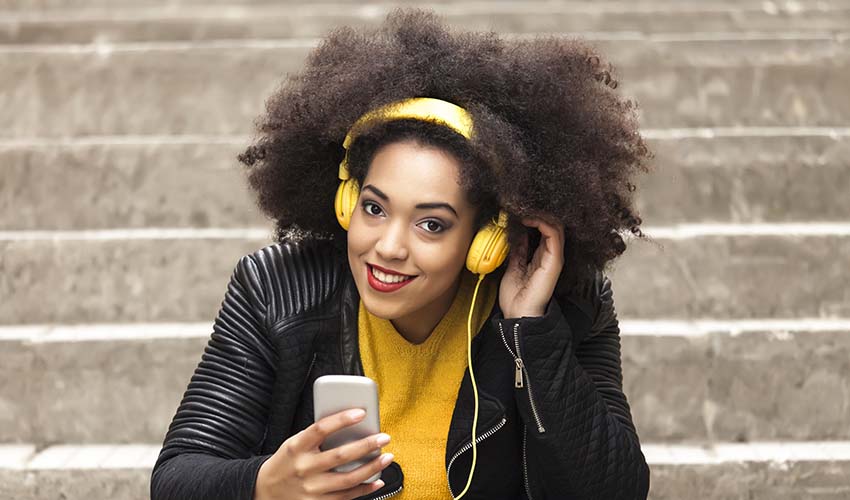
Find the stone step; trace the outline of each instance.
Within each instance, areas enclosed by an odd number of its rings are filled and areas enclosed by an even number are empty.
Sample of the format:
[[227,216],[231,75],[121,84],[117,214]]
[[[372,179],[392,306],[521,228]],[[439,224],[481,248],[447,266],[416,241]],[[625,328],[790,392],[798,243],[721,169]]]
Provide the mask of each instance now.
[[[847,369],[850,350],[850,317],[832,320],[808,318],[786,320],[714,321],[637,320],[620,317],[624,387],[639,434],[643,440],[684,443],[743,442],[766,440],[850,440],[850,409],[841,395],[850,392],[850,374]],[[161,442],[213,330],[212,321],[205,323],[158,323],[15,326],[0,329],[0,441],[37,444]]]
[[[254,229],[155,229],[61,232],[0,232],[0,288],[9,299],[0,303],[0,324],[205,321],[214,317],[223,296],[229,276],[239,258],[271,243],[271,227]],[[724,319],[850,316],[850,291],[845,278],[846,264],[850,259],[850,224],[809,224],[691,225],[642,228],[652,241],[632,240],[628,249],[608,270],[617,289],[617,308],[623,315],[641,318]]]
[[[251,138],[239,136],[205,137],[143,137],[80,138],[73,141],[46,140],[0,142],[0,162],[4,169],[4,181],[0,186],[0,230],[60,230],[158,227],[231,228],[260,226],[267,222],[255,207],[252,194],[245,185],[243,168],[235,159]],[[656,154],[656,171],[638,179],[637,207],[644,221],[660,224],[711,222],[768,222],[847,221],[850,214],[850,162],[850,129],[777,128],[773,129],[667,129],[643,131],[649,146]]]
[[0,266],[4,271],[0,276],[0,290],[10,291],[2,295],[15,298],[0,305],[0,323],[14,324],[158,321],[202,321],[212,318],[220,305],[230,275],[240,257],[270,244],[272,231],[267,229],[199,230],[176,230],[144,229],[128,231],[17,233],[0,233]]
[[[277,88],[286,73],[299,71],[317,39],[245,40],[198,42],[158,42],[126,44],[0,46],[0,95],[10,96],[0,111],[0,138],[49,138],[94,135],[251,134],[267,99]],[[609,34],[591,41],[613,62],[622,95],[637,98],[642,127],[652,128],[735,126],[843,126],[850,122],[850,105],[844,83],[850,79],[850,38],[843,35],[684,34],[650,35]]]
[[[543,5],[579,11],[592,8],[614,11],[625,11],[642,9],[651,11],[699,9],[705,10],[718,9],[733,11],[740,10],[754,12],[758,9],[781,16],[793,15],[812,10],[835,10],[846,6],[846,0],[707,0],[693,1],[671,0],[552,0]],[[301,0],[1,0],[0,13],[13,14],[38,14],[71,11],[79,11],[152,8],[160,10],[169,11],[190,7],[201,8],[214,6],[220,9],[267,8],[277,5],[283,5],[295,8],[304,8],[305,2]],[[308,5],[315,5],[327,11],[343,9],[352,4],[360,5],[365,12],[377,10],[381,12],[390,6],[399,5],[411,5],[427,8],[439,8],[451,4],[473,5],[480,2],[457,0],[429,0],[425,2],[413,0],[314,0]],[[490,0],[485,3],[501,9],[506,4],[514,3],[514,0]],[[534,5],[534,1],[522,2]]]
[[[144,5],[45,11],[0,12],[0,44],[81,43],[234,39],[272,39],[322,36],[338,25],[376,26],[397,3],[342,3],[331,8],[322,4],[220,5],[170,5],[166,8],[154,8]],[[815,32],[845,31],[850,23],[850,6],[841,3],[795,4],[742,2],[734,6],[724,2],[697,2],[609,3],[532,1],[518,2],[475,2],[464,1],[428,5],[449,24],[467,29],[527,33],[641,32],[646,33],[743,32],[781,32],[792,31]]]
[[[651,470],[649,497],[655,500],[677,500],[685,498],[698,498],[706,500],[762,500],[816,498],[820,500],[845,500],[850,492],[847,478],[850,473],[850,443],[840,441],[824,442],[770,442],[746,444],[724,443],[705,448],[647,442],[642,444],[642,451]],[[149,498],[150,477],[160,446],[150,444],[125,446],[107,445],[89,446],[67,445],[57,446],[38,451],[32,446],[0,446],[0,496],[20,500],[59,498],[66,500],[86,500],[113,499],[140,500]]]
[[[184,7],[193,7],[216,6],[220,8],[249,7],[254,8],[281,4],[296,7],[303,5],[304,0],[0,0],[0,9],[8,13],[54,12],[58,11],[114,8],[152,8],[165,10]],[[311,4],[319,5],[330,10],[358,2],[367,9],[385,5],[420,5],[424,3],[413,0],[377,0],[365,2],[354,0],[314,0]],[[662,4],[672,4],[676,0],[635,0],[635,3]],[[620,0],[597,0],[601,3],[606,3],[612,6],[625,4]],[[721,5],[732,6],[739,2],[732,0],[714,0]],[[427,4],[453,3],[458,0],[429,0]],[[772,8],[786,10],[781,1],[773,4]],[[587,0],[575,0],[570,3],[581,6]],[[841,0],[827,0],[821,3],[840,4]],[[495,2],[508,2],[514,0],[491,0]],[[743,0],[751,3],[755,0]]]

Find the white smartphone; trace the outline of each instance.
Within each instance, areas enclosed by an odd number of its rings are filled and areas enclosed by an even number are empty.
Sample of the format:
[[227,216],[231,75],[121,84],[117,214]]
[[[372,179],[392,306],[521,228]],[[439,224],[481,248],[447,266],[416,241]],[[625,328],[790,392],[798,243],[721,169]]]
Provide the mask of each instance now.
[[[314,421],[344,410],[361,408],[366,411],[365,418],[357,423],[343,428],[329,435],[319,447],[323,451],[376,434],[380,431],[377,383],[369,377],[348,375],[326,375],[317,378],[313,385],[314,409]],[[375,450],[360,458],[334,468],[335,472],[347,472],[363,465],[380,455],[381,450]],[[380,478],[381,474],[377,473],[366,480],[362,484],[372,483]]]

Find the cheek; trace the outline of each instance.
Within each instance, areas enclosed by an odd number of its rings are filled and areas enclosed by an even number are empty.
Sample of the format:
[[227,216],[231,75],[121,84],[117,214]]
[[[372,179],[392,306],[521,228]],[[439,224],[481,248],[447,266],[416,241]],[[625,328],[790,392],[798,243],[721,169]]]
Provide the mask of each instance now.
[[368,241],[369,235],[368,228],[363,226],[358,213],[355,211],[350,221],[349,228],[347,232],[347,240],[350,256],[356,256],[362,253],[368,246]]
[[418,267],[424,271],[433,275],[447,274],[445,275],[455,276],[459,268],[465,265],[465,262],[468,248],[463,246],[461,242],[454,241],[438,245],[430,245],[422,249],[417,254],[417,259]]

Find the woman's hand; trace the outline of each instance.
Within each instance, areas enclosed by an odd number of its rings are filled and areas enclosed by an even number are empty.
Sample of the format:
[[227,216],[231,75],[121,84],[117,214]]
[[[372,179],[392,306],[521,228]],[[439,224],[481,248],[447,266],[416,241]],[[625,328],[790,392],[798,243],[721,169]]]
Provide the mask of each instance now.
[[508,267],[501,280],[499,294],[499,305],[505,318],[517,318],[525,316],[536,317],[544,315],[548,303],[551,298],[564,264],[563,250],[565,237],[563,224],[547,222],[538,217],[526,217],[521,220],[525,226],[536,227],[542,235],[539,245],[531,261],[527,265],[528,235],[525,234],[519,246],[510,250]]
[[361,411],[359,417],[352,417],[348,411],[342,411],[318,420],[302,431],[288,438],[269,459],[261,465],[255,487],[254,500],[300,500],[304,499],[349,500],[372,493],[385,485],[380,479],[370,484],[360,484],[392,463],[393,454],[382,454],[371,461],[349,472],[336,472],[329,470],[361,457],[387,444],[378,442],[379,433],[326,451],[319,451],[319,445],[333,432],[356,423],[363,419],[365,412]]

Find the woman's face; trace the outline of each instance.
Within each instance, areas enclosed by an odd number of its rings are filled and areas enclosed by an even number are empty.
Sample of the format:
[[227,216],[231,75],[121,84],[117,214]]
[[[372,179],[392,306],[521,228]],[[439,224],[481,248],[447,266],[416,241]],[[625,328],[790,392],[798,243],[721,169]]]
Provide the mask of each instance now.
[[[474,233],[475,207],[469,203],[459,184],[459,163],[453,155],[441,149],[408,140],[385,145],[376,152],[361,187],[356,209],[352,215],[347,236],[349,264],[364,306],[374,315],[389,320],[423,321],[434,324],[448,309],[452,302]],[[394,290],[382,287],[371,273],[372,264],[414,278]]]

